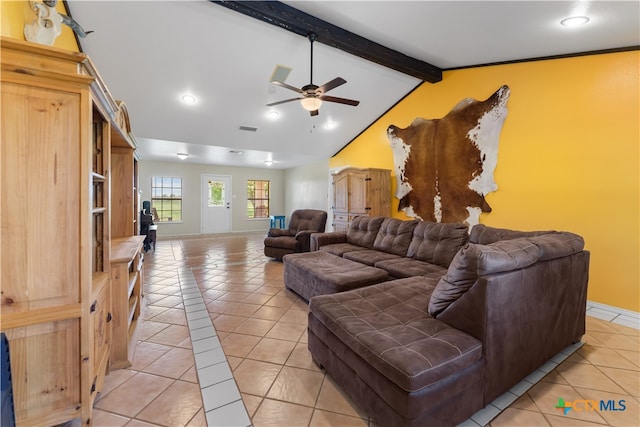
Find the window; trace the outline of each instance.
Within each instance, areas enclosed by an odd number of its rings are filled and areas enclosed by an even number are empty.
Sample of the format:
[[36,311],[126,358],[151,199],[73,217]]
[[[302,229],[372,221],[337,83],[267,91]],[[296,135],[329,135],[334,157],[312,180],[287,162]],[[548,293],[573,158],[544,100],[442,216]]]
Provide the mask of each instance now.
[[152,177],[152,210],[155,209],[157,213],[160,222],[177,222],[182,221],[182,178],[178,177]]
[[208,207],[223,207],[225,204],[225,181],[216,181],[208,180]]
[[256,218],[269,218],[269,180],[248,180],[247,185],[247,216],[249,219]]

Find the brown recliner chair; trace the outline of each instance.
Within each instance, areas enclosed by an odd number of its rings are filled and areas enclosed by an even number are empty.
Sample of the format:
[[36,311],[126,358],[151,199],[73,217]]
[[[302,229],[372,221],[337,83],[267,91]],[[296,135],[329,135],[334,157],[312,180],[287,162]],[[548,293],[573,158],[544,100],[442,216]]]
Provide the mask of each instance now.
[[309,252],[310,248],[310,237],[312,233],[324,232],[327,218],[327,212],[320,210],[306,209],[292,211],[288,229],[270,228],[268,234],[264,241],[264,255],[275,258],[281,261],[283,256],[290,253],[305,252]]

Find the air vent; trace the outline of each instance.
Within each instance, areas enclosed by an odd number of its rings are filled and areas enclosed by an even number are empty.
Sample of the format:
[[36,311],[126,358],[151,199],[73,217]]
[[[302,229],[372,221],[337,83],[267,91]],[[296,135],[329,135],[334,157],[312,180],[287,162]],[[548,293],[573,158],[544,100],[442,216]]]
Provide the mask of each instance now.
[[270,79],[271,82],[276,81],[285,82],[288,76],[292,69],[290,67],[280,66],[282,65],[277,65],[274,70]]
[[245,126],[241,125],[240,127],[239,125],[239,130],[252,132],[256,132],[258,129],[257,127],[249,126]]

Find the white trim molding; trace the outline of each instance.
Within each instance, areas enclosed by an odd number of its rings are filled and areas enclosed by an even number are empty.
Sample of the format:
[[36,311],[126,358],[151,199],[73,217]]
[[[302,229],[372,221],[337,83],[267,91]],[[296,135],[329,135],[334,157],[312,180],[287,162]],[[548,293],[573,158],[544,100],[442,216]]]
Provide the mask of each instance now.
[[587,301],[587,309],[586,314],[589,316],[612,322],[621,325],[636,329],[640,329],[640,313],[591,301]]

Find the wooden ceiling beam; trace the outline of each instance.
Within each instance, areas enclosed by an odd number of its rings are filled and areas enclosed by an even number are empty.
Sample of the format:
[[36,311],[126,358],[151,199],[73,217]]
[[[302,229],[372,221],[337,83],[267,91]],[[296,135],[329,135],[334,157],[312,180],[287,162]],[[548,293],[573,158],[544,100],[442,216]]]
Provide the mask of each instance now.
[[344,51],[351,54],[428,82],[435,83],[442,80],[442,69],[420,60],[408,56],[308,14],[278,1],[230,1],[208,0],[214,3],[259,20],[282,28],[305,37],[311,32],[316,33],[318,42]]

